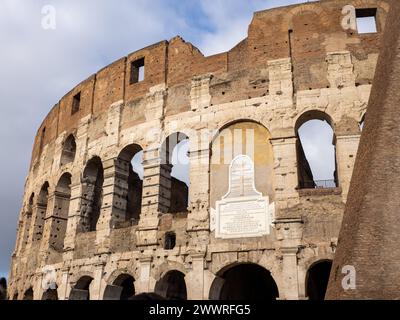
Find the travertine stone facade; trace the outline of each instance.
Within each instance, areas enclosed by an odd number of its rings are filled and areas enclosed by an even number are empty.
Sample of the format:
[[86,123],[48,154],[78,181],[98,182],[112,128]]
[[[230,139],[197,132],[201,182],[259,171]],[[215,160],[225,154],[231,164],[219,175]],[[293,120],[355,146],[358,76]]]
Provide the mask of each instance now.
[[[279,8],[255,13],[248,31],[248,37],[228,52],[206,57],[196,48],[178,37],[147,47],[113,63],[81,83],[56,104],[40,127],[34,145],[30,170],[26,182],[15,251],[10,272],[9,297],[14,298],[102,299],[117,298],[129,293],[156,292],[174,298],[205,299],[234,298],[238,290],[231,279],[239,267],[244,277],[258,274],[265,286],[261,291],[280,299],[306,299],[310,294],[311,268],[333,259],[360,135],[360,124],[366,109],[379,50],[379,43],[389,6],[385,0],[325,0],[317,2]],[[236,127],[256,129],[255,140],[266,145],[254,151],[256,189],[275,204],[275,221],[270,234],[255,238],[219,239],[211,228],[216,196],[228,191],[227,166],[215,166],[211,162],[216,141],[222,132]],[[301,188],[299,184],[299,140],[296,129],[309,119],[326,119],[333,128],[337,167],[337,188]],[[171,177],[170,151],[164,154],[165,141],[178,132],[178,141],[188,138],[190,142],[190,190]],[[344,30],[341,24],[342,9],[347,4],[359,9],[376,8],[377,33],[358,34],[356,30]],[[130,174],[129,161],[139,150],[143,150],[144,177],[142,182]],[[132,81],[131,74],[137,60],[145,60],[145,80],[138,82]],[[172,200],[184,197],[187,191],[189,196],[187,210]],[[127,195],[140,194],[139,213],[134,210],[138,200]],[[79,102],[79,110],[72,114],[70,106]],[[200,139],[204,132],[212,133]],[[72,136],[75,146],[68,140]]]

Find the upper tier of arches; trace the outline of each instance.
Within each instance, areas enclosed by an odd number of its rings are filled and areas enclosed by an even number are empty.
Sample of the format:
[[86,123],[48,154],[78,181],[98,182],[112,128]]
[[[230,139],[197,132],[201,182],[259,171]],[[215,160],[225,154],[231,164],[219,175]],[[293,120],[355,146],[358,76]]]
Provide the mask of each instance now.
[[[329,84],[323,72],[317,73],[311,70],[320,69],[325,60],[327,52],[348,50],[359,63],[355,65],[355,69],[362,67],[362,62],[379,52],[379,42],[381,33],[362,35],[343,29],[340,24],[343,4],[353,4],[357,9],[370,8],[377,8],[377,17],[378,30],[383,29],[389,5],[387,0],[348,0],[343,3],[339,1],[325,1],[321,3],[307,3],[263,11],[255,13],[248,30],[248,37],[228,52],[206,57],[195,47],[179,37],[157,43],[137,51],[112,63],[79,84],[63,97],[50,112],[41,125],[36,136],[32,156],[32,164],[39,158],[45,146],[54,141],[63,133],[71,134],[79,128],[81,121],[89,116],[103,122],[102,114],[118,101],[123,101],[127,105],[137,103],[138,99],[143,99],[157,87],[164,86],[175,99],[168,99],[165,108],[165,116],[190,111],[190,95],[189,88],[194,77],[210,74],[216,76],[211,81],[211,105],[238,100],[264,96],[270,94],[268,86],[269,78],[261,76],[268,67],[268,61],[292,57],[295,91],[329,87]],[[309,56],[307,44],[317,28],[322,35],[312,45],[321,49]],[[370,84],[374,74],[356,71],[356,84]],[[126,125],[145,121],[145,111],[136,107],[135,113]],[[144,64],[145,69],[143,81],[136,81],[132,75]],[[347,41],[335,41],[339,37],[351,39]],[[294,38],[290,41],[289,30]],[[312,23],[306,22],[311,19]]]

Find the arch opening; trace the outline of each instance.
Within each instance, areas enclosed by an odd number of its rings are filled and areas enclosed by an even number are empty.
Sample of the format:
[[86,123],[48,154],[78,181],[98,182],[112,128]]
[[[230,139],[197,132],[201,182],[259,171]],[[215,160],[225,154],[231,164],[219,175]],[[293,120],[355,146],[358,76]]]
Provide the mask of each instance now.
[[103,166],[100,157],[93,157],[87,164],[83,173],[82,182],[82,203],[81,207],[82,223],[81,225],[82,229],[81,231],[86,232],[96,231],[97,224],[99,219],[102,205],[103,192],[104,174]]
[[331,270],[332,266],[332,260],[326,260],[322,261],[316,263],[310,267],[307,273],[306,282],[306,294],[309,300],[324,300],[327,289],[328,284]]
[[107,285],[105,290],[103,300],[130,300],[135,294],[135,290],[134,279],[131,275],[127,274],[120,274],[114,281],[112,285]]
[[124,148],[119,155],[116,162],[116,174],[119,178],[120,183],[116,187],[118,193],[122,195],[119,205],[116,209],[115,219],[114,224],[115,228],[119,228],[137,225],[140,218],[142,202],[143,182],[143,151],[141,147],[135,143]]
[[34,200],[35,195],[36,194],[32,193],[29,199],[29,200],[25,216],[24,217],[23,231],[22,238],[22,246],[21,250],[24,250],[29,240],[29,235],[31,227],[32,217],[33,212]]
[[296,131],[297,141],[296,147],[297,151],[298,179],[298,189],[323,188],[333,188],[338,187],[337,165],[336,154],[336,141],[331,118],[323,112],[319,111],[309,111],[302,115],[298,120],[295,127]]
[[278,288],[270,272],[259,265],[253,264],[239,264],[229,268],[218,276],[214,281],[211,287],[210,294],[210,300],[236,300],[259,301],[265,301],[276,300],[279,296]]
[[43,293],[42,300],[53,301],[59,300],[58,298],[58,294],[57,289],[48,289]]
[[269,130],[259,123],[251,120],[244,119],[230,123],[223,127],[213,141],[211,145],[210,166],[210,206],[215,208],[216,202],[222,199],[229,191],[229,172],[232,162],[239,156],[248,156],[254,164],[255,189],[263,194],[263,196],[268,196],[272,203],[275,197],[274,178],[274,159],[272,145],[270,141],[271,137]]
[[33,288],[30,288],[26,290],[24,294],[23,300],[34,300],[34,297]]
[[64,143],[62,152],[60,165],[62,166],[67,164],[70,163],[74,162],[76,153],[76,144],[74,136],[72,134],[67,137],[67,138]]
[[50,244],[55,250],[59,252],[63,250],[65,234],[66,234],[67,224],[70,204],[71,194],[71,177],[72,177],[70,173],[64,173],[59,180],[55,192],[54,203],[54,207],[52,217],[52,221],[50,239]]
[[69,300],[90,300],[90,286],[93,280],[93,278],[89,276],[84,276],[80,278],[72,289],[70,295]]
[[162,145],[160,151],[161,164],[160,171],[161,178],[160,189],[161,199],[159,205],[159,211],[166,213],[178,213],[187,212],[189,200],[189,173],[190,169],[189,152],[190,145],[189,138],[184,134],[179,132],[169,135]]
[[36,206],[36,213],[33,237],[34,242],[35,241],[39,241],[41,240],[43,235],[44,225],[48,203],[49,183],[47,182],[46,181],[42,187],[37,199]]
[[155,293],[169,300],[187,300],[187,291],[185,279],[185,275],[182,272],[175,270],[166,273],[156,284],[155,289]]

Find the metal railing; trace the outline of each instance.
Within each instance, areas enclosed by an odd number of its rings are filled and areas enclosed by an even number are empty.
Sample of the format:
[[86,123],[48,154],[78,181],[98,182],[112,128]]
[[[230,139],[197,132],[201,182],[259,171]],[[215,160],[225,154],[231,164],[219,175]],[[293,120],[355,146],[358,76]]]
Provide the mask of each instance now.
[[336,182],[333,178],[332,180],[321,180],[305,181],[301,181],[299,184],[300,189],[323,189],[336,188],[337,186]]

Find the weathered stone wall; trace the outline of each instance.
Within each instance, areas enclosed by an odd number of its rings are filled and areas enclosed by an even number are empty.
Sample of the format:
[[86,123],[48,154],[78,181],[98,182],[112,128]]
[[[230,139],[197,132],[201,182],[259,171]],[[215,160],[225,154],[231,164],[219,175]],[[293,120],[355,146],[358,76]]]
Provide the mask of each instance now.
[[[136,293],[153,291],[157,282],[170,271],[175,270],[185,274],[188,299],[207,299],[214,296],[215,283],[227,267],[241,263],[255,263],[270,271],[278,287],[280,299],[305,299],[307,270],[316,262],[333,258],[360,136],[359,124],[365,112],[379,49],[379,42],[389,6],[385,0],[327,0],[319,2],[285,7],[255,13],[248,32],[248,37],[228,52],[205,58],[198,49],[178,37],[143,49],[113,63],[81,83],[57,103],[39,129],[33,148],[32,163],[26,183],[15,252],[10,273],[9,296],[22,299],[29,288],[33,289],[35,300],[43,297],[42,279],[46,278],[42,268],[54,268],[59,299],[67,299],[78,280],[84,276],[93,278],[89,290],[91,299],[102,299],[106,288],[124,273],[134,276]],[[212,142],[219,130],[238,122],[251,127],[256,123],[267,130],[270,141],[264,141],[272,151],[273,165],[268,170],[271,181],[263,181],[263,175],[257,176],[262,192],[268,192],[276,207],[274,229],[265,237],[228,240],[216,239],[212,227],[213,188],[226,190],[226,181],[210,180]],[[339,187],[331,189],[298,190],[297,141],[296,128],[304,113],[321,111],[330,118],[335,137]],[[203,145],[190,143],[190,179],[188,212],[165,216],[160,209],[165,203],[165,179],[160,160],[160,149],[166,137],[177,132],[185,133],[190,141],[195,141],[203,128],[213,132]],[[114,229],[120,218],[121,206],[120,193],[125,189],[117,163],[121,151],[131,143],[140,146],[144,152],[144,173],[141,216],[138,224],[119,229]],[[96,156],[100,158],[104,169],[101,210],[96,232],[82,233],[81,226],[85,193],[83,172],[88,161]],[[63,250],[54,250],[46,239],[52,226],[52,200],[59,178],[66,172],[71,174],[71,195]],[[362,34],[341,28],[341,10],[347,3],[359,8],[377,8],[378,33]],[[35,203],[40,190],[46,181],[50,184],[43,239],[34,242],[32,227],[38,211],[29,204],[32,195]],[[76,141],[76,156],[72,163],[60,164],[64,141],[72,133]],[[145,79],[141,82],[130,84],[131,63],[140,58],[145,58]],[[165,233],[172,231],[176,234],[176,247],[171,250],[164,249]],[[80,91],[80,109],[71,115],[72,98]],[[256,150],[259,158],[263,159],[262,150]]]

